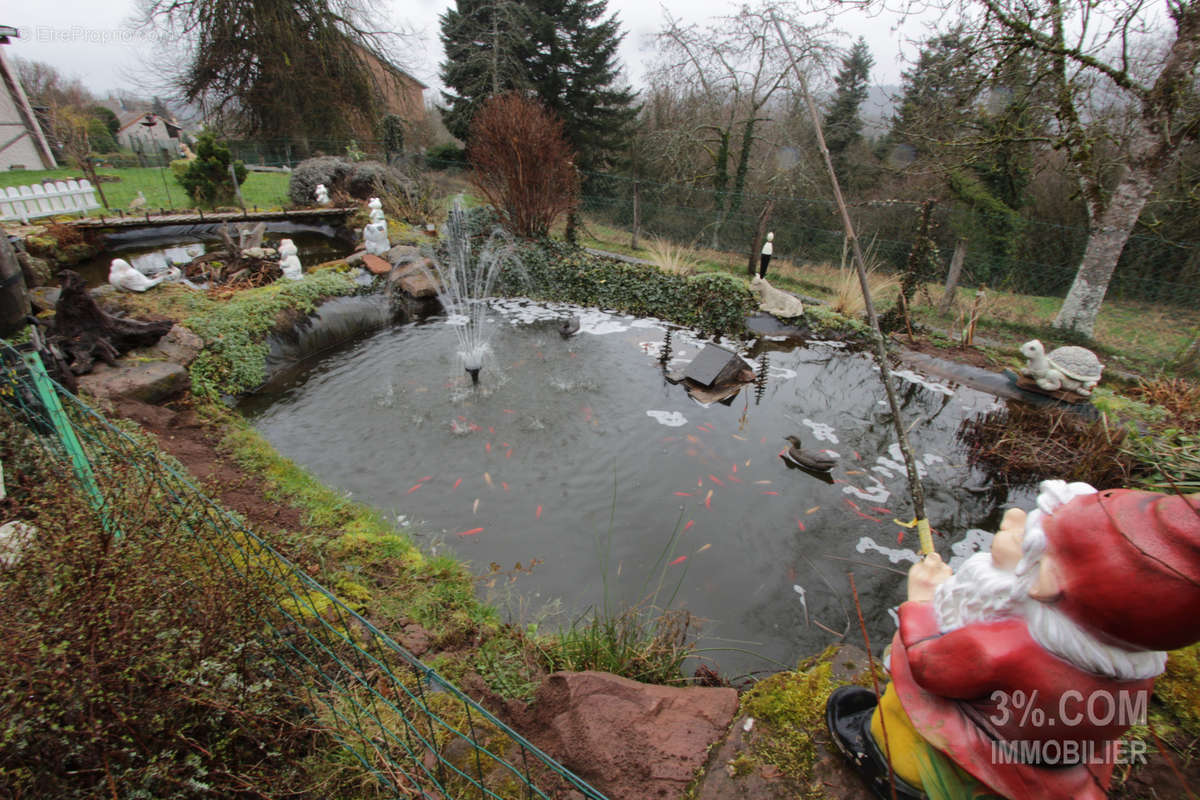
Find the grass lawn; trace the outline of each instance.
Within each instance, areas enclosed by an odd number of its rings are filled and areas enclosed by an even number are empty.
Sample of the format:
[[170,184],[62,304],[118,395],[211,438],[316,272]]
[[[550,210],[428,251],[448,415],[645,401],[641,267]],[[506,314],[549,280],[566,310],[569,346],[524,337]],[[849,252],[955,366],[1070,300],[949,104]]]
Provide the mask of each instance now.
[[[127,209],[139,190],[146,196],[146,209],[181,209],[195,207],[169,168],[100,168],[97,173],[118,178],[116,182],[103,182],[100,186],[111,210]],[[263,209],[280,208],[288,202],[287,194],[289,174],[272,172],[250,172],[241,188],[246,207]],[[82,177],[77,169],[57,169],[53,170],[0,172],[0,188],[38,183],[44,180],[64,180]],[[95,216],[103,212],[96,210],[90,213]]]
[[[1200,309],[1156,305],[1145,302],[1106,299],[1096,322],[1094,346],[1104,361],[1148,377],[1157,374],[1189,341],[1189,332],[1200,324]],[[1013,294],[989,289],[981,305],[982,313],[977,326],[977,339],[995,342],[1004,360],[1024,364],[1015,352],[1021,343],[1035,337],[1044,340],[1048,350],[1067,342],[1050,325],[1061,304],[1061,298]],[[776,287],[829,302],[834,309],[849,314],[861,313],[861,296],[854,272],[830,263],[801,263],[778,258],[771,261],[768,278]],[[912,311],[915,321],[957,337],[976,292],[971,289],[959,289],[953,311],[941,315],[929,301],[939,302],[944,291],[940,284],[929,284],[913,300]],[[654,238],[643,234],[636,251],[630,247],[630,231],[587,218],[581,232],[581,245],[656,261]],[[688,259],[694,272],[720,271],[748,278],[746,254],[691,248]],[[894,304],[898,286],[895,278],[881,273],[872,277],[873,295],[877,309],[881,311]]]

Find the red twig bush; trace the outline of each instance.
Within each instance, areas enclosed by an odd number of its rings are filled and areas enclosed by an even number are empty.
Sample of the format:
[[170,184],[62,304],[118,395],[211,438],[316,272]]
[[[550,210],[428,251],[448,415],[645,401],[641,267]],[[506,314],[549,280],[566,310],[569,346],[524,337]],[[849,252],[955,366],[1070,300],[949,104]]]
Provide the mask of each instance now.
[[562,122],[537,102],[513,91],[490,99],[473,118],[467,151],[473,170],[470,181],[500,213],[508,229],[518,235],[530,238],[545,236],[557,218],[575,206],[578,195],[578,183],[573,151],[565,139]]

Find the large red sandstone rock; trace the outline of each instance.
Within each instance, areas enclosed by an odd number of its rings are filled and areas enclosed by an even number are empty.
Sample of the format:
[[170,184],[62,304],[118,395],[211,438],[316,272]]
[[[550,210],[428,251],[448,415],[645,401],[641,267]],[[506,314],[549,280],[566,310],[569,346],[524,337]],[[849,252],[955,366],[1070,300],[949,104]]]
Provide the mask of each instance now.
[[386,275],[391,271],[392,267],[387,261],[377,255],[369,254],[365,254],[362,259],[364,267],[373,274],[378,275]]
[[603,672],[562,672],[551,675],[538,691],[529,710],[537,717],[535,741],[578,775],[613,800],[645,800],[680,797],[704,761],[709,747],[724,736],[738,706],[737,692],[732,688],[670,687],[643,684]]

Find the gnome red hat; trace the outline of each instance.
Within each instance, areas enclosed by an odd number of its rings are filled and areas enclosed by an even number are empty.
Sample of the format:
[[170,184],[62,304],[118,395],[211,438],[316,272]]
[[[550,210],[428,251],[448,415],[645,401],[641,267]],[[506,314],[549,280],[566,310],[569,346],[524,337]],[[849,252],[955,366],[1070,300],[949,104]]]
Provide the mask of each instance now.
[[1185,496],[1119,489],[1077,496],[1040,520],[1046,536],[1046,553],[1052,556],[1062,595],[1053,604],[1065,615],[1119,647],[1141,650],[1172,650],[1200,641],[1200,494]]

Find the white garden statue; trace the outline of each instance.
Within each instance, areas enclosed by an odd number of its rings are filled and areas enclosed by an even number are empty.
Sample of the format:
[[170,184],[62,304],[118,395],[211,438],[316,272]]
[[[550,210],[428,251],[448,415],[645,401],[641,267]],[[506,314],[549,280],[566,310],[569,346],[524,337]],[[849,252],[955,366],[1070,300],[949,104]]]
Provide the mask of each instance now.
[[115,287],[122,290],[136,292],[144,292],[164,281],[177,277],[181,274],[179,270],[173,267],[154,278],[148,277],[133,267],[126,260],[118,258],[111,262],[108,282]]
[[365,226],[363,230],[363,237],[367,253],[378,256],[385,254],[391,247],[387,231],[387,225],[385,221],[373,221]]
[[382,205],[381,200],[377,197],[371,197],[368,203],[370,210],[370,222],[375,223],[386,222],[385,214],[382,209]]
[[280,264],[284,277],[293,280],[300,280],[302,277],[302,266],[297,254],[298,250],[296,246],[291,239],[282,239],[279,244]]
[[1093,352],[1083,347],[1067,346],[1057,348],[1046,354],[1042,343],[1035,339],[1021,345],[1021,352],[1028,360],[1028,364],[1022,371],[1023,375],[1032,379],[1040,389],[1050,392],[1061,391],[1072,392],[1082,397],[1089,397],[1099,382],[1104,367]]
[[331,200],[327,189],[324,184],[318,184],[315,190],[316,199],[316,203],[321,206],[327,206],[331,204]]

